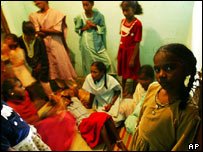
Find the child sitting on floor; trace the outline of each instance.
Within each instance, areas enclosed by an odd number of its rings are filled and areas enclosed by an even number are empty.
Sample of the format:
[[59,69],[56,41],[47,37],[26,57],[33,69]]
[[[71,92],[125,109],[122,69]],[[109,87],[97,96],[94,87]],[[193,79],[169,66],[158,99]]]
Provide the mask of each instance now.
[[[54,95],[50,96],[50,102],[46,103],[52,108],[46,109],[45,114],[44,114],[40,117],[35,106],[32,101],[31,102],[28,92],[22,87],[22,83],[17,79],[15,78],[13,79],[9,79],[4,81],[3,86],[3,94],[4,98],[8,105],[14,109],[25,121],[25,122],[29,124],[33,124],[37,130],[37,131],[41,136],[43,141],[54,151],[64,151],[69,149],[75,136],[76,129],[76,125],[75,118],[67,111],[64,109],[66,108],[61,105],[56,103],[55,97]],[[47,117],[44,119],[42,118]]]
[[136,87],[136,89],[133,95],[133,99],[124,99],[124,103],[123,101],[120,106],[119,111],[121,114],[125,115],[126,119],[124,123],[127,131],[128,132],[132,134],[134,134],[133,133],[135,129],[137,119],[139,115],[140,110],[142,106],[147,90],[150,84],[153,82],[154,78],[154,73],[153,69],[151,65],[144,65],[139,69],[138,74],[138,83]]
[[51,151],[51,150],[39,137],[34,127],[27,124],[16,112],[3,101],[1,99],[1,140],[1,150],[6,151]]

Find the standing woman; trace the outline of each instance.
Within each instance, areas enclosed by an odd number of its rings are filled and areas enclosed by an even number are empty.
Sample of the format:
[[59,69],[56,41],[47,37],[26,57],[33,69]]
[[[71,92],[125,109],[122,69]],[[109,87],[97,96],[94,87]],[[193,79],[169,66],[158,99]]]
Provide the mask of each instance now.
[[35,5],[41,9],[38,12],[30,14],[29,19],[30,17],[30,21],[34,24],[35,28],[36,31],[38,35],[44,38],[45,43],[49,61],[50,79],[56,81],[60,88],[65,88],[67,85],[70,89],[72,86],[77,85],[74,79],[77,76],[73,67],[71,63],[71,60],[68,52],[68,48],[65,40],[67,32],[67,26],[65,20],[66,20],[66,16],[60,12],[51,8],[49,8],[48,1],[34,1]]
[[80,39],[79,43],[82,57],[82,63],[83,75],[86,76],[90,73],[90,67],[93,62],[98,61],[103,62],[107,68],[107,72],[113,72],[112,68],[112,64],[108,54],[107,55],[106,48],[106,44],[105,40],[106,36],[106,29],[104,17],[98,10],[94,9],[93,10],[94,2],[95,1],[82,1],[83,7],[85,11],[85,12],[81,14],[74,18],[75,28],[75,32],[79,34],[80,38]]
[[132,79],[134,80],[133,91],[134,92],[137,82],[138,77],[137,72],[139,71],[140,67],[139,51],[140,51],[139,47],[142,36],[142,25],[139,19],[134,16],[142,14],[142,9],[140,5],[139,5],[137,1],[123,1],[120,5],[123,11],[123,13],[125,17],[121,22],[120,32],[121,36],[120,44],[117,58],[118,62],[117,67],[118,65],[117,71],[118,69],[118,76],[122,76],[122,87],[124,92],[124,96],[128,95],[126,89],[125,91],[125,86],[127,79]]

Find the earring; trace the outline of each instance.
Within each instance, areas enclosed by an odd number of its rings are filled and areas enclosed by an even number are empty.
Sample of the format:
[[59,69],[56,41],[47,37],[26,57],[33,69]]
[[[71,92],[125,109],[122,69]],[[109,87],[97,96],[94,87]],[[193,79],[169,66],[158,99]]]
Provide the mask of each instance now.
[[12,97],[14,94],[14,92],[11,92]]

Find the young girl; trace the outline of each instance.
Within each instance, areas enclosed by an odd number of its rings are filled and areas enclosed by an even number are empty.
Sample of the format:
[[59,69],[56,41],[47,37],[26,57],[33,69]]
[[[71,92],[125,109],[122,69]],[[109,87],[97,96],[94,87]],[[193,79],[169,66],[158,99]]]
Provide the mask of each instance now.
[[118,113],[118,111],[120,104],[122,100],[122,89],[118,81],[113,77],[107,74],[106,73],[106,69],[105,65],[101,62],[94,62],[91,66],[91,74],[89,74],[86,78],[84,83],[82,87],[85,90],[90,93],[89,106],[89,108],[94,107],[92,108],[98,112],[106,112],[110,115],[111,115],[115,123],[116,127],[118,127],[122,122],[124,118],[124,116]]
[[23,119],[26,123],[34,125],[37,130],[37,131],[41,136],[43,141],[54,151],[64,151],[69,149],[73,140],[76,131],[76,127],[75,118],[68,112],[63,107],[56,103],[58,101],[54,99],[55,95],[51,95],[50,102],[46,103],[49,105],[49,112],[47,108],[47,110],[44,115],[39,116],[36,108],[33,103],[30,99],[28,92],[23,88],[21,82],[17,79],[9,79],[4,81],[3,86],[3,94],[4,98],[8,105],[16,111]]
[[1,100],[1,146],[1,150],[6,151],[51,151],[51,150],[40,138],[37,133],[36,129],[32,126],[28,125],[16,112],[3,101]]
[[120,105],[119,112],[125,115],[126,119],[124,123],[127,131],[128,132],[132,134],[134,133],[135,128],[137,119],[139,115],[140,110],[142,106],[146,93],[149,86],[154,80],[154,71],[151,65],[144,65],[139,69],[138,76],[138,83],[136,87],[136,89],[133,95],[133,99],[127,99],[129,98],[124,99],[124,102]]
[[142,26],[141,22],[133,15],[138,15],[142,14],[142,9],[140,5],[139,5],[137,1],[123,1],[120,5],[123,11],[123,13],[125,17],[121,22],[120,32],[121,36],[120,44],[117,58],[118,62],[117,67],[118,65],[117,71],[118,69],[118,76],[122,76],[122,87],[124,92],[124,96],[128,95],[126,89],[125,91],[125,86],[127,79],[132,79],[134,80],[133,93],[136,86],[138,77],[136,73],[137,73],[140,67],[139,51],[139,47],[142,36]]
[[116,143],[118,147],[122,149],[123,151],[127,151],[127,149],[124,144],[119,135],[114,124],[111,116],[104,112],[95,112],[91,114],[88,111],[82,104],[80,100],[78,98],[78,91],[76,90],[69,90],[69,92],[66,92],[64,97],[64,101],[66,102],[67,110],[69,111],[75,116],[78,128],[82,136],[91,148],[95,148],[94,147],[102,142],[102,139],[105,143],[108,151],[112,151],[113,147],[112,143]]
[[23,34],[19,39],[19,43],[20,47],[24,49],[26,60],[28,64],[32,69],[32,75],[35,79],[39,81],[43,88],[46,94],[48,98],[53,92],[49,82],[49,63],[45,45],[42,39],[37,35],[36,34],[35,29],[33,23],[29,21],[27,22],[24,21],[22,26]]
[[18,39],[16,35],[14,34],[7,34],[4,40],[4,45],[6,45],[9,50],[9,60],[12,66],[12,69],[15,75],[22,83],[24,87],[26,87],[30,86],[37,81],[32,77],[32,76],[26,65],[25,54],[24,55],[24,50],[19,47]]
[[[188,150],[189,144],[194,142],[194,138],[196,134],[198,127],[200,123],[200,118],[198,114],[198,110],[192,101],[193,101],[190,96],[189,93],[193,87],[194,77],[196,73],[196,59],[191,51],[185,46],[181,44],[170,44],[161,47],[156,53],[154,57],[154,67],[156,78],[159,83],[155,83],[149,87],[141,110],[138,118],[137,125],[133,138],[131,149],[133,151],[184,151]],[[187,76],[190,76],[189,82],[186,86],[184,82]]]
[[93,10],[94,2],[95,1],[82,1],[83,7],[85,11],[85,12],[78,16],[74,18],[75,27],[75,31],[79,34],[80,38],[80,46],[82,58],[82,63],[83,75],[86,77],[90,72],[90,68],[89,68],[94,61],[100,61],[104,63],[105,63],[108,72],[113,72],[112,67],[111,61],[106,51],[106,41],[105,43],[106,35],[106,29],[104,17],[98,10],[94,9]]
[[37,34],[43,38],[48,56],[49,62],[49,69],[50,79],[55,81],[60,88],[64,89],[65,87],[69,87],[69,88],[78,86],[74,79],[78,76],[77,75],[72,65],[69,53],[68,47],[66,43],[67,26],[66,21],[66,17],[64,14],[57,10],[50,8],[49,7],[48,1],[34,1],[34,3],[40,10],[34,13],[31,13],[29,16],[30,21],[34,24]]

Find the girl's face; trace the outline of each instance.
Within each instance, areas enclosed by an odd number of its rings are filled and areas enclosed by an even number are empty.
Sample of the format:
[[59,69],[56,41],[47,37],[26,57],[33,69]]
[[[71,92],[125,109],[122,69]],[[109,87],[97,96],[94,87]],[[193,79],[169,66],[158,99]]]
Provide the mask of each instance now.
[[15,50],[17,47],[18,45],[19,44],[11,39],[5,39],[4,42],[9,48],[11,50]]
[[160,84],[165,90],[171,90],[169,91],[175,90],[173,89],[181,86],[184,85],[184,82],[186,75],[184,71],[184,67],[182,63],[172,54],[168,52],[159,52],[154,58],[154,67],[155,73],[157,80]]
[[99,81],[102,77],[104,74],[104,72],[100,72],[97,68],[97,67],[93,65],[92,67],[91,65],[91,75],[94,81]]
[[47,4],[46,1],[34,1],[35,5],[42,10],[44,9]]
[[20,81],[16,81],[14,85],[14,87],[12,91],[14,94],[12,95],[16,98],[20,98],[25,96],[25,88],[23,87],[21,82]]
[[148,76],[144,76],[146,75],[142,73],[142,74],[139,75],[139,77],[138,81],[142,86],[145,90],[146,92],[148,88],[148,87],[153,81],[153,79],[151,78],[146,77]]
[[134,9],[131,7],[127,7],[126,3],[124,2],[122,5],[122,7],[123,13],[126,18],[126,19],[130,19],[134,17]]
[[86,12],[88,12],[92,11],[92,7],[93,7],[92,3],[91,3],[88,1],[82,1],[83,7],[85,11]]

